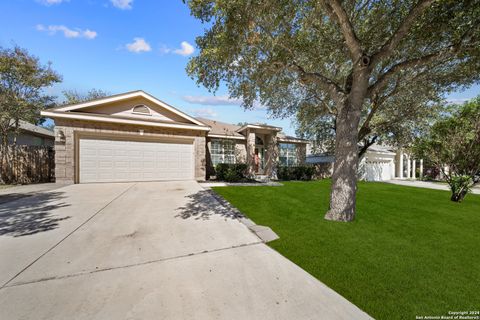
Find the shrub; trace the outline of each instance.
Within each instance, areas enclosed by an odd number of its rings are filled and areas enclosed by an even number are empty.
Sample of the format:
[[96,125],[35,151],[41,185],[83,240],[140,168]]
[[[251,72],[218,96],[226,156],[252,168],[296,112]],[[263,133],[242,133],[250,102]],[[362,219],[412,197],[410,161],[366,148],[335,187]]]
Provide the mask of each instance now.
[[237,182],[246,181],[249,179],[246,177],[247,165],[243,163],[233,164],[220,163],[216,165],[215,172],[216,170],[216,176],[217,180],[229,182]]
[[471,191],[471,187],[474,185],[473,181],[471,177],[467,175],[459,175],[457,176],[452,176],[448,179],[447,180],[450,187],[452,193],[451,198],[452,201],[457,202],[462,202],[466,195]]
[[315,172],[315,168],[313,166],[305,165],[300,165],[302,166],[288,167],[282,166],[278,167],[277,174],[279,180],[298,180],[307,181],[312,180],[312,178]]

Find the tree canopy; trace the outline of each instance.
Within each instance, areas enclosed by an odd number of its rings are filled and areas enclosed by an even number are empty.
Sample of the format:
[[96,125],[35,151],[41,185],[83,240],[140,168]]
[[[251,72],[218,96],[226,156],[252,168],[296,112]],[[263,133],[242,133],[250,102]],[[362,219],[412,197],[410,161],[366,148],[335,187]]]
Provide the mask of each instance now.
[[20,119],[35,124],[40,118],[40,111],[54,104],[54,96],[46,94],[44,89],[55,83],[60,82],[61,78],[59,74],[52,70],[50,64],[45,65],[41,64],[38,58],[32,55],[25,49],[16,46],[12,48],[0,48],[0,134],[2,137],[2,146],[6,146],[8,134],[15,133],[18,129]]
[[[437,167],[441,168],[452,191],[452,201],[462,201],[469,190],[474,184],[480,182],[480,160],[480,96],[462,105],[452,106],[453,110],[433,125],[428,135],[418,139],[415,144],[413,149],[417,156],[427,159]],[[448,170],[443,169],[447,166]]]
[[[402,118],[408,105],[401,104],[403,99],[415,97],[437,97],[446,92],[472,84],[480,79],[480,0],[412,0],[400,1],[352,0],[348,1],[332,0],[274,0],[254,1],[232,0],[186,0],[192,14],[206,24],[205,34],[195,39],[200,53],[191,59],[186,71],[198,82],[214,92],[224,82],[232,97],[242,99],[244,107],[251,109],[256,101],[266,106],[273,115],[278,117],[293,115],[302,110],[316,110],[312,114],[331,116],[335,123],[335,156],[330,203],[330,208],[325,217],[331,220],[352,221],[355,215],[359,136],[379,130],[372,128],[383,113],[392,128],[399,122],[392,116],[396,113]],[[412,90],[412,94],[400,95],[401,90]]]
[[63,104],[67,105],[71,104],[75,104],[87,101],[105,97],[109,95],[107,92],[100,89],[96,89],[94,88],[89,90],[85,95],[81,93],[76,90],[65,90],[62,92],[64,96],[64,99],[62,103]]

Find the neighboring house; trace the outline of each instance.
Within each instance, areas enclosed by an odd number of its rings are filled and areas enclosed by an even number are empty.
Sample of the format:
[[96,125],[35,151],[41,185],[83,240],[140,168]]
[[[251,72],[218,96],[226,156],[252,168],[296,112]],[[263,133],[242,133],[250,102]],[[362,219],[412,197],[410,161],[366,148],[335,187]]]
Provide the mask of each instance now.
[[250,176],[261,175],[275,178],[277,165],[296,165],[305,161],[307,141],[283,135],[279,127],[256,124],[250,124],[239,126],[201,118],[194,118],[142,91],[135,91],[76,104],[50,109],[42,112],[43,116],[55,119],[55,143],[56,181],[62,183],[111,182],[169,180],[205,180],[214,173],[213,167],[219,163],[247,163]]
[[[423,160],[421,159],[418,161],[402,149],[396,149],[391,147],[374,144],[368,148],[364,156],[360,159],[359,168],[359,179],[369,181],[383,181],[397,178],[400,179],[415,179],[417,176],[421,178],[423,175]],[[312,164],[328,164],[332,167],[335,159],[334,156],[325,154],[315,155],[307,155],[306,162]],[[419,165],[417,175],[417,162]]]
[[25,121],[19,120],[19,126],[20,132],[16,135],[11,134],[8,138],[9,144],[23,145],[34,146],[54,146],[55,137],[54,132],[43,127],[32,124]]

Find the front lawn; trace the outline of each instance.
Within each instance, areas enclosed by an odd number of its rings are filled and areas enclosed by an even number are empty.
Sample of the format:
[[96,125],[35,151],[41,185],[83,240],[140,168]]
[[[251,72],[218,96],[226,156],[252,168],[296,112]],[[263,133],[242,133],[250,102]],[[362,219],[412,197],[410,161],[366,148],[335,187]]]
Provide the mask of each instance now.
[[310,182],[288,182],[282,187],[216,187],[216,191],[258,224],[269,226],[281,237],[269,245],[368,313],[376,319],[413,319],[417,316],[447,315],[449,311],[480,310],[480,196],[469,194],[462,204],[450,202],[450,192],[378,183],[360,183],[357,204],[357,219],[351,223],[324,221],[323,216],[328,207],[330,180]]

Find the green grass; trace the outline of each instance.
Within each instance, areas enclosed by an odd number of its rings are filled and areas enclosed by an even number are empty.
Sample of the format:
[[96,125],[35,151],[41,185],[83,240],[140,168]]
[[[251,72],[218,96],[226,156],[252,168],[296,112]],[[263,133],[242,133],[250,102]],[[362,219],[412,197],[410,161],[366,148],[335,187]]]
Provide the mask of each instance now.
[[351,223],[324,221],[323,216],[328,207],[330,180],[310,182],[288,182],[282,187],[219,187],[213,189],[258,224],[269,226],[281,237],[269,245],[314,276],[377,319],[415,319],[415,315],[444,315],[451,311],[480,310],[480,196],[469,194],[462,204],[450,202],[450,192],[378,183],[360,183],[357,204],[357,219]]

